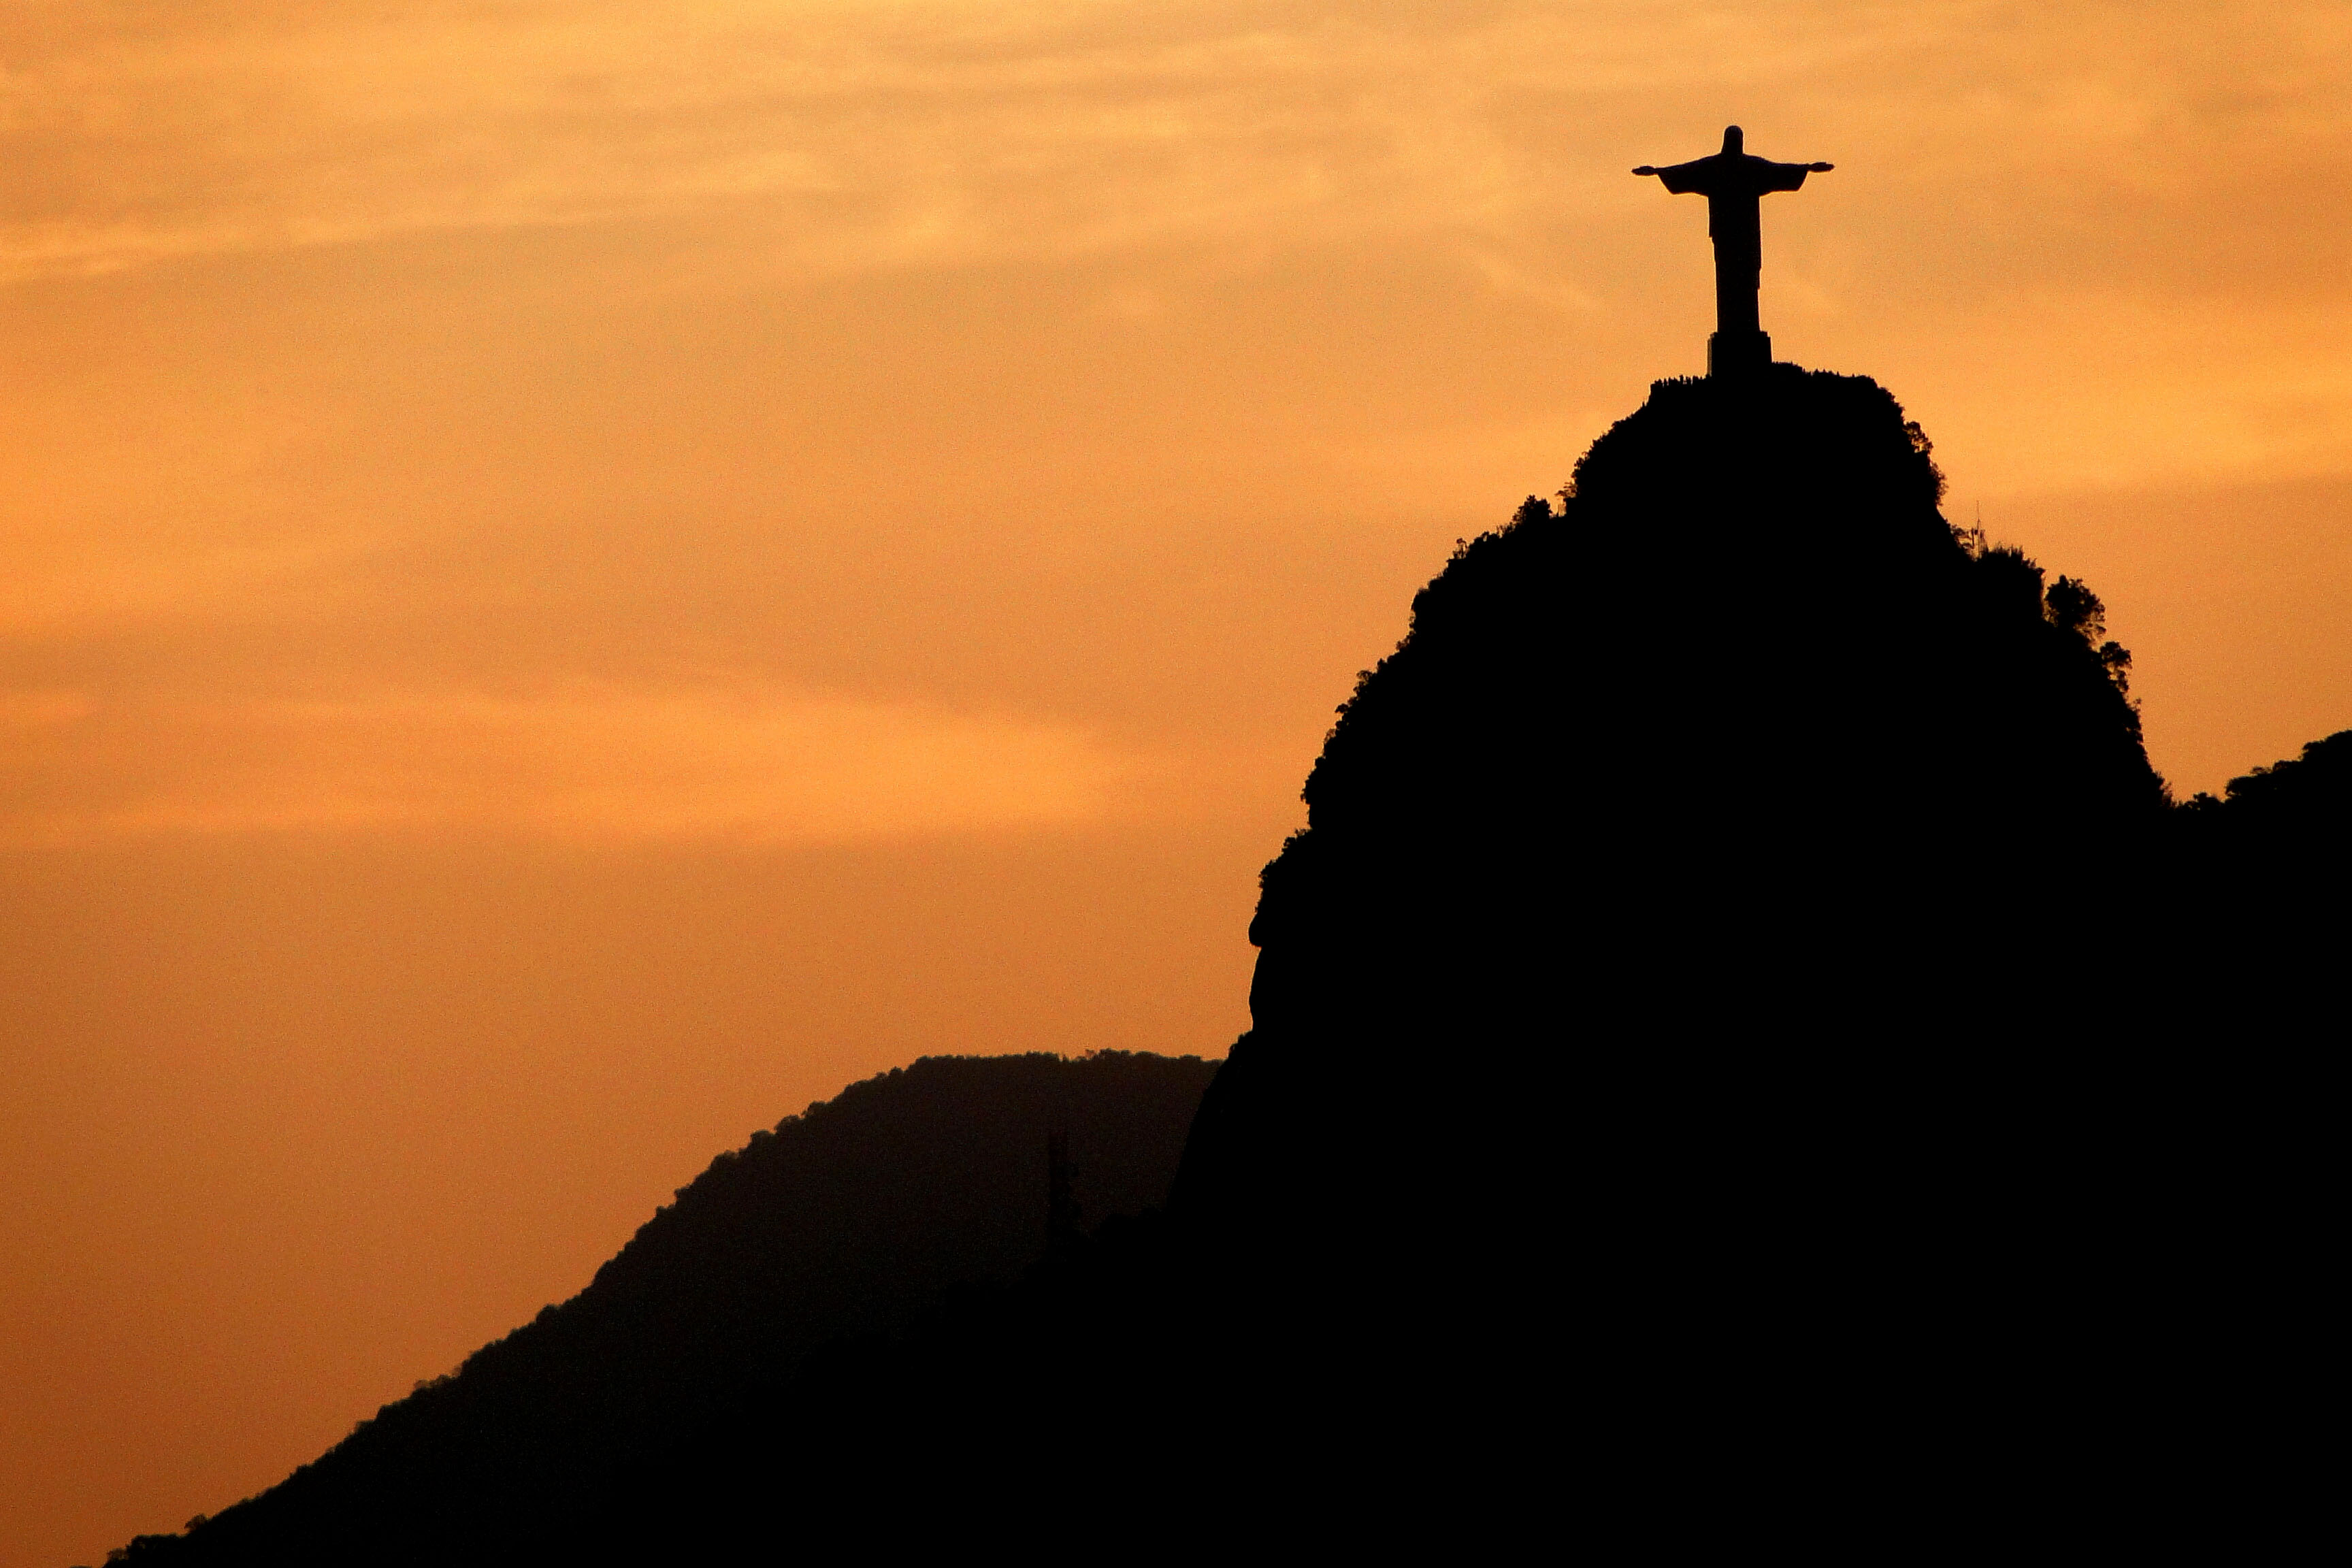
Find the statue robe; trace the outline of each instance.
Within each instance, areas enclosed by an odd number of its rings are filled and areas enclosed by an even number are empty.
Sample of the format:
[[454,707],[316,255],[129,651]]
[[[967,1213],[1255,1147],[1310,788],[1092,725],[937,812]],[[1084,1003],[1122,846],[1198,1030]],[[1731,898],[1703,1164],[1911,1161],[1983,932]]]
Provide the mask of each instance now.
[[1759,331],[1757,298],[1760,270],[1760,195],[1799,190],[1810,171],[1808,165],[1777,163],[1740,153],[1725,153],[1654,171],[1669,193],[1702,195],[1707,197],[1716,260],[1719,332],[1738,333]]

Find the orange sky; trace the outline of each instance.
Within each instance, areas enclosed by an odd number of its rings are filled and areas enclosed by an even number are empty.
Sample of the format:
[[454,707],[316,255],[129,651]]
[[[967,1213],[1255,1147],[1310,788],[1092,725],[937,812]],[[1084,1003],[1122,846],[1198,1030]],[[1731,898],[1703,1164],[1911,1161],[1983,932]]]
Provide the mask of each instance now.
[[2185,794],[2352,723],[2351,13],[2341,5],[1800,4],[779,3],[0,0],[0,1568],[79,1561],[268,1484],[411,1384],[564,1295],[716,1151],[855,1078],[927,1052],[1121,1047],[1218,1053],[1245,1021],[1247,912],[1335,702],[1402,631],[1409,595],[1463,536],[1560,483],[1581,447],[1658,377],[1699,367],[1711,305],[1704,209],[1625,171],[1706,153],[1734,119],[1763,155],[1839,166],[1767,206],[1763,313],[1781,357],[1881,378],[1928,427],[1953,487],[1948,508],[2096,586],[2136,665],[2155,761]]

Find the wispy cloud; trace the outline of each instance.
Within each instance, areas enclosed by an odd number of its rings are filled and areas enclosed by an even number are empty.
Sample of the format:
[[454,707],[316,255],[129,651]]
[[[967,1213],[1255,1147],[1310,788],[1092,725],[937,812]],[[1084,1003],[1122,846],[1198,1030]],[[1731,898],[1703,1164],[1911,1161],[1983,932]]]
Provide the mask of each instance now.
[[576,841],[699,840],[744,845],[808,844],[1076,823],[1101,816],[1133,766],[1086,734],[1050,724],[742,685],[668,688],[583,686],[537,694],[384,692],[314,700],[113,704],[71,689],[0,695],[0,843],[24,847],[172,834],[454,830]]
[[[1184,705],[1231,728],[1264,669],[1300,684],[1249,719],[1301,711],[1396,628],[1387,612],[1290,613],[1335,581],[1332,555],[1284,556],[1279,542],[1373,512],[1444,541],[1511,494],[1549,486],[1648,375],[1696,362],[1706,306],[1703,217],[1624,170],[1702,150],[1725,117],[1748,118],[1764,149],[1838,162],[1822,191],[1774,209],[1769,300],[1790,353],[1886,376],[1929,422],[1967,492],[2332,469],[2352,450],[2340,264],[2348,216],[2326,193],[2352,174],[2352,14],[2340,5],[1866,3],[1330,4],[1328,0],[735,0],[663,8],[615,0],[446,0],[388,9],[351,0],[0,0],[0,280],[109,273],[102,285],[10,290],[9,478],[0,495],[0,678],[91,693],[88,713],[10,721],[9,836],[425,822],[542,833],[817,837],[1076,817],[1099,807],[1123,763],[1085,736]],[[768,671],[776,684],[664,687],[672,668]],[[1232,534],[1275,546],[1218,579],[1202,542]]]
[[585,223],[729,208],[757,209],[780,252],[810,266],[865,266],[1132,244],[1172,234],[1464,224],[1504,227],[1595,200],[1559,177],[1562,153],[1618,154],[1594,144],[1654,114],[1792,92],[1809,112],[1913,125],[1902,155],[1927,173],[1964,158],[2042,179],[2130,179],[2115,153],[2167,139],[2172,176],[2242,150],[2247,135],[2340,138],[2347,56],[2340,7],[2273,6],[2216,33],[2208,6],[2048,8],[1969,2],[1891,7],[1836,0],[1771,6],[1654,3],[1426,6],[1214,3],[744,3],[657,8],[604,0],[375,7],[151,9],[17,3],[2,22],[0,276],[111,269],[217,251],[342,242],[416,230]]

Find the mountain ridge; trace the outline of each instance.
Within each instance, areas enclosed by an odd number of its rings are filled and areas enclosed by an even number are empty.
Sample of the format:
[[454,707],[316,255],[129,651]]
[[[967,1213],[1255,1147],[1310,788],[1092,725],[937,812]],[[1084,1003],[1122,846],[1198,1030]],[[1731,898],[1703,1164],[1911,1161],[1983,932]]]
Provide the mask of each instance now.
[[[1561,495],[1464,544],[1416,599],[1407,637],[1357,682],[1305,787],[1309,817],[1263,874],[1250,1028],[1199,1092],[1161,1211],[1066,1238],[978,1289],[856,1323],[799,1363],[742,1378],[664,1458],[604,1472],[593,1497],[553,1472],[539,1513],[426,1497],[335,1523],[348,1562],[730,1560],[825,1550],[1087,1542],[1219,1549],[1250,1534],[1322,1546],[1464,1551],[1549,1530],[1569,1506],[1595,1542],[1639,1521],[1696,1541],[1866,1537],[1880,1506],[1990,1533],[2036,1505],[2161,1517],[2186,1537],[2242,1512],[2258,1470],[2296,1463],[2266,1426],[2271,1381],[2294,1377],[2315,1293],[2291,1239],[2326,1221],[2330,1054],[2268,1025],[2319,997],[2344,918],[2308,885],[2340,876],[2352,801],[2343,734],[2179,807],[2147,762],[2128,666],[2090,588],[1944,520],[1931,444],[1890,394],[1869,379],[1781,366],[1741,382],[1666,381],[1594,443]],[[221,1520],[134,1561],[299,1562],[320,1537],[237,1556]]]
[[359,1424],[345,1440],[255,1499],[222,1510],[186,1537],[143,1537],[121,1555],[133,1563],[184,1549],[218,1561],[316,1559],[324,1539],[344,1561],[377,1561],[400,1548],[400,1496],[442,1489],[437,1509],[459,1521],[496,1509],[499,1490],[521,1512],[593,1504],[595,1490],[641,1468],[757,1387],[787,1381],[813,1352],[847,1333],[889,1333],[958,1296],[1015,1278],[1048,1245],[1049,1143],[1075,1175],[1098,1223],[1163,1202],[1195,1103],[1215,1063],[1112,1050],[1072,1059],[1042,1052],[998,1058],[929,1057],[859,1082],[724,1152],[654,1215],[584,1288]]

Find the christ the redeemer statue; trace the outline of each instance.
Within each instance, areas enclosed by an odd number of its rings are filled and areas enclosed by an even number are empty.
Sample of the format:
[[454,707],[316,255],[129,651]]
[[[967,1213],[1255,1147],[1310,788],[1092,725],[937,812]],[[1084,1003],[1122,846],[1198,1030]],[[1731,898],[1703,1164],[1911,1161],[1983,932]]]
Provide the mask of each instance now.
[[1716,155],[1664,168],[1643,165],[1632,171],[1638,176],[1658,176],[1671,194],[1703,194],[1707,199],[1716,261],[1717,329],[1709,340],[1708,365],[1711,377],[1733,374],[1769,366],[1771,357],[1769,339],[1759,327],[1758,295],[1760,267],[1760,196],[1766,194],[1799,190],[1809,174],[1831,171],[1830,163],[1780,163],[1745,154],[1742,129],[1727,127],[1722,150]]

